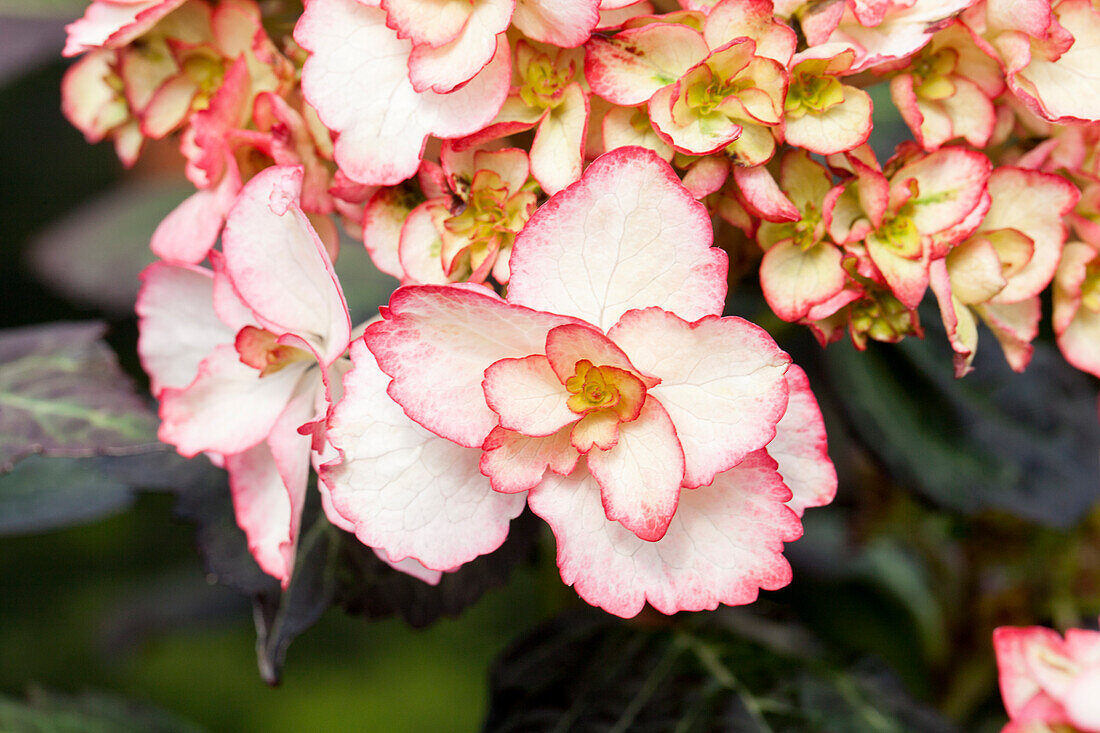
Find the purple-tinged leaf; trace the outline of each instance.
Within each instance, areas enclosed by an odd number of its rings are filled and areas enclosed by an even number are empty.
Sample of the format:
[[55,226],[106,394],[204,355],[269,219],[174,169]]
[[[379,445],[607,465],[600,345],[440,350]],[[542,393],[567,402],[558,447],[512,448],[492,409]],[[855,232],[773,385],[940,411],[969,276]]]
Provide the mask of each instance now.
[[118,455],[146,452],[156,445],[156,418],[145,399],[134,391],[132,383],[119,368],[115,355],[101,339],[106,329],[105,323],[89,322],[48,324],[0,332],[0,474],[9,471],[18,460],[32,454],[71,457]]

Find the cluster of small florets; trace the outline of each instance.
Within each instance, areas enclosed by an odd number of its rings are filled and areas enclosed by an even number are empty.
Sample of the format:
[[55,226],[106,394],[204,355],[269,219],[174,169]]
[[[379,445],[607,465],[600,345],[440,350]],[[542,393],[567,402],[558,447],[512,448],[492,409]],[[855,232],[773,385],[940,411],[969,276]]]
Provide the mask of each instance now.
[[[848,332],[857,346],[921,333],[916,308],[930,288],[939,302],[960,376],[969,370],[982,319],[1018,371],[1027,365],[1041,316],[1040,293],[1054,281],[1054,328],[1069,362],[1100,376],[1100,169],[1097,154],[1100,13],[1087,0],[825,0],[683,0],[677,9],[621,0],[313,0],[260,7],[252,0],[96,0],[70,29],[66,55],[82,55],[64,78],[64,111],[91,141],[112,138],[123,162],[133,163],[146,140],[177,134],[196,192],[161,224],[150,245],[162,261],[147,269],[139,302],[141,356],[162,409],[161,438],[186,455],[207,454],[229,471],[239,521],[262,568],[285,581],[291,577],[301,510],[311,465],[318,471],[326,514],[397,567],[430,581],[503,543],[510,521],[528,505],[555,533],[562,576],[585,600],[625,616],[649,604],[665,612],[745,602],[790,580],[781,544],[798,538],[802,510],[830,502],[836,487],[820,414],[805,376],[759,327],[723,314],[728,256],[712,244],[712,221],[725,220],[763,251],[758,273],[767,302],[782,320],[807,324],[825,344]],[[375,265],[403,283],[377,321],[353,330],[332,262],[338,255],[338,225],[362,240]],[[914,137],[882,165],[869,147],[873,103],[864,87],[883,82]]]

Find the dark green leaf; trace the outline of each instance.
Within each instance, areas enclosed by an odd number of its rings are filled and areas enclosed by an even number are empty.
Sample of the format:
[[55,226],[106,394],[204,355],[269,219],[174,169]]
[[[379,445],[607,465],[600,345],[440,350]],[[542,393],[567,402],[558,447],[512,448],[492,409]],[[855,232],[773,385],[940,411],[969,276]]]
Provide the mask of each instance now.
[[9,473],[0,475],[0,536],[40,532],[93,521],[117,514],[131,506],[136,489],[176,491],[219,480],[219,472],[204,459],[185,460],[163,444],[153,444],[147,453],[125,456],[104,456],[85,458],[63,458],[32,455],[18,462]]
[[10,470],[17,460],[34,453],[70,457],[148,452],[156,444],[156,419],[145,398],[135,393],[132,383],[119,369],[114,353],[100,340],[106,329],[104,323],[59,323],[9,330],[0,333],[0,473]]
[[960,380],[953,379],[950,350],[936,334],[937,319],[928,317],[928,340],[908,339],[896,346],[873,344],[862,354],[846,344],[831,345],[824,356],[832,393],[843,397],[835,406],[844,413],[851,429],[898,481],[916,489],[940,506],[964,513],[996,508],[1054,527],[1070,527],[1100,499],[1100,427],[1096,414],[1096,387],[1089,378],[1073,369],[1047,344],[1037,343],[1034,357],[1026,373],[1016,374],[1008,368],[993,338],[984,338],[975,363],[975,372]]
[[511,523],[508,538],[498,550],[467,563],[454,572],[444,573],[440,583],[432,586],[394,569],[379,559],[370,548],[361,544],[351,534],[341,533],[336,601],[349,612],[371,618],[379,618],[397,615],[414,627],[427,626],[443,616],[455,616],[480,598],[486,591],[504,584],[515,566],[530,556],[539,524],[528,511]]
[[92,521],[121,512],[132,504],[133,494],[128,484],[105,476],[94,470],[90,459],[46,458],[39,456],[32,456],[17,464],[10,473],[0,476],[0,536],[39,532]]
[[723,622],[723,613],[684,619],[677,629],[650,629],[629,625],[592,613],[566,615],[539,627],[505,651],[494,667],[491,682],[492,694],[485,732],[494,733],[521,731],[742,732],[835,732],[926,733],[953,731],[953,727],[930,710],[907,697],[885,671],[862,666],[847,669],[810,657],[819,645],[803,641],[796,650],[771,646],[766,640],[783,637],[787,630],[749,638]]
[[0,695],[0,729],[7,733],[202,733],[202,728],[190,722],[152,706],[127,700],[109,694],[88,692],[72,696],[32,688],[25,703]]

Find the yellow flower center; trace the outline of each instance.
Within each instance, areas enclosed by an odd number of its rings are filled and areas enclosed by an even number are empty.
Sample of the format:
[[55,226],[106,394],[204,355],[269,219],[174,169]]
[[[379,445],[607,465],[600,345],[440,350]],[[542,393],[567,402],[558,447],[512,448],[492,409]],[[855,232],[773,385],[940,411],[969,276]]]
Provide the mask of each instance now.
[[640,410],[646,391],[645,387],[638,377],[626,370],[610,366],[594,366],[590,360],[581,360],[576,363],[574,375],[567,379],[565,386],[570,395],[567,401],[568,408],[575,413],[582,415],[601,410],[614,410],[622,421],[635,419]]

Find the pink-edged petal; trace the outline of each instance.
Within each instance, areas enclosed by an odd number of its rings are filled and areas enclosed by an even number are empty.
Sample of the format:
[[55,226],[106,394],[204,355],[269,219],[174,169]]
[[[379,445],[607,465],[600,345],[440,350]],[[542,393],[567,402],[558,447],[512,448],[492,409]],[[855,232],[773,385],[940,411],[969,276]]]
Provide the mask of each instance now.
[[695,198],[700,200],[711,194],[719,191],[725,183],[730,174],[730,166],[729,161],[717,156],[709,156],[700,159],[691,165],[683,177],[683,184],[692,194]]
[[680,85],[673,85],[660,90],[650,99],[647,109],[654,128],[660,138],[679,152],[689,155],[705,155],[716,153],[739,138],[746,129],[719,110],[703,116],[699,116],[694,109],[686,112],[686,119],[681,121],[673,114],[673,108],[680,105]]
[[605,2],[601,2],[599,20],[594,31],[608,31],[621,28],[629,21],[635,18],[652,15],[656,12],[650,0],[640,0],[623,4],[624,0],[620,0],[615,3],[618,7],[611,7]]
[[353,369],[344,377],[344,397],[332,413],[328,437],[342,455],[342,462],[323,466],[322,479],[329,485],[336,510],[355,524],[356,536],[367,545],[383,548],[395,562],[411,556],[432,570],[448,570],[496,549],[506,538],[510,521],[523,510],[525,495],[494,492],[479,469],[480,450],[464,448],[431,433],[412,422],[386,394],[387,378],[361,340],[352,346]]
[[727,0],[718,4],[707,16],[704,28],[704,36],[710,48],[716,49],[738,38],[751,38],[756,44],[755,55],[772,59],[785,67],[789,64],[797,45],[797,37],[793,29],[784,23],[775,20],[772,0]]
[[195,378],[202,360],[219,345],[232,343],[237,332],[219,320],[212,305],[213,291],[213,273],[203,268],[178,266],[155,262],[141,273],[142,286],[138,295],[136,309],[139,320],[138,353],[143,367],[150,378],[150,388],[155,396],[164,388],[184,388]]
[[[987,145],[996,125],[996,110],[989,98],[976,84],[965,78],[953,78],[956,89],[955,94],[943,101],[944,114],[950,119],[952,137],[961,137],[975,147],[982,148]],[[941,137],[941,141],[945,142],[951,137]]]
[[1018,717],[1023,708],[1042,690],[1033,673],[1034,660],[1044,657],[1054,660],[1064,656],[1062,638],[1053,630],[1042,627],[999,627],[993,631],[993,645],[997,660],[1000,687],[1006,711],[1013,718]]
[[483,453],[479,463],[481,472],[488,477],[494,490],[505,493],[515,493],[529,490],[539,484],[548,469],[562,476],[573,473],[580,455],[570,442],[571,427],[567,426],[553,435],[540,437],[531,437],[498,427],[493,429],[483,445]]
[[150,248],[161,259],[174,262],[196,264],[202,261],[216,242],[224,224],[226,216],[241,189],[241,183],[235,165],[230,165],[216,187],[197,191],[181,203],[159,224],[150,241]]
[[686,26],[677,24],[654,24],[626,30],[609,38],[594,37],[586,45],[585,76],[594,93],[618,106],[635,106],[645,103],[660,89],[673,83],[689,70],[708,56],[709,48],[700,33]]
[[836,471],[827,451],[827,440],[823,418],[805,373],[799,366],[792,364],[785,375],[789,391],[787,411],[776,427],[776,436],[767,446],[767,452],[777,462],[779,473],[794,495],[787,504],[800,518],[806,509],[829,504],[835,496],[838,483]]
[[715,609],[720,604],[736,605],[754,602],[760,589],[777,590],[791,581],[791,569],[782,555],[782,542],[797,540],[802,531],[797,517],[785,504],[791,492],[782,482],[772,460],[759,452],[716,478],[712,486],[681,491],[677,510],[664,536],[657,542],[644,541],[617,522],[606,519],[595,479],[581,467],[569,477],[550,475],[528,496],[531,509],[550,524],[557,540],[557,561],[564,583],[572,585],[585,601],[627,619],[639,613],[647,601],[661,613]]
[[1070,48],[1053,60],[1049,60],[1040,53],[1032,52],[1026,65],[1021,69],[1015,57],[1006,59],[1008,83],[1012,91],[1035,113],[1051,121],[1066,124],[1100,120],[1100,100],[1094,92],[1100,76],[1100,59],[1097,55],[1097,49],[1100,45],[1100,14],[1088,0],[1063,0],[1054,5],[1057,21],[1074,40]]
[[570,441],[573,448],[580,453],[587,454],[596,449],[603,451],[611,450],[618,443],[620,418],[613,411],[595,411],[586,415],[573,426],[570,435]]
[[552,195],[580,178],[583,165],[583,154],[589,115],[589,105],[587,96],[578,83],[567,86],[561,98],[561,104],[550,111],[541,121],[530,152],[531,171],[545,192]]
[[218,347],[199,365],[198,376],[184,389],[166,388],[161,393],[160,415],[162,420],[158,435],[162,441],[176,446],[179,452],[187,458],[205,451],[228,455],[241,453],[265,439],[297,388],[308,367],[306,363],[294,364],[261,378],[257,370],[242,363],[235,347],[230,343]]
[[212,297],[214,310],[220,320],[234,332],[234,336],[245,326],[259,326],[255,313],[243,303],[234,287],[230,276],[227,271],[224,257],[220,251],[213,250],[208,254],[214,274],[213,291]]
[[183,4],[185,0],[145,0],[138,2],[111,2],[107,0],[99,0],[90,4],[82,18],[66,26],[67,38],[62,54],[68,58],[92,49],[103,47],[117,48],[125,45],[148,30],[167,14]]
[[372,196],[363,213],[363,240],[367,251],[376,267],[383,272],[399,279],[405,277],[399,257],[399,245],[402,228],[412,209],[411,195],[399,187],[386,187],[379,190]]
[[569,394],[544,355],[533,355],[519,359],[503,359],[494,363],[485,370],[484,389],[486,401],[490,408],[500,416],[500,427],[532,437],[543,437],[555,434],[563,427],[576,421],[579,417],[565,405]]
[[872,101],[870,95],[859,88],[843,85],[843,102],[819,114],[807,114],[799,118],[786,120],[785,137],[788,144],[803,148],[815,153],[826,155],[853,149],[866,142],[871,132]]
[[171,78],[158,89],[139,117],[142,135],[154,139],[162,139],[183,123],[191,110],[192,103],[200,92],[198,85],[183,73]]
[[571,48],[579,46],[587,41],[600,18],[599,8],[600,4],[599,0],[516,0],[512,23],[526,35],[538,41],[551,44],[562,48]]
[[395,30],[400,38],[409,39],[415,44],[424,44],[434,47],[443,45],[455,39],[462,31],[473,11],[473,4],[467,0],[384,0],[370,4],[379,6],[386,11],[388,25]]
[[350,336],[350,320],[343,294],[324,246],[298,204],[303,174],[302,168],[274,167],[263,171],[245,186],[227,217],[222,243],[226,264],[235,289],[266,326],[277,333],[289,332],[299,336],[312,345],[325,365],[330,364],[346,350]]
[[656,307],[628,312],[608,334],[642,372],[661,378],[660,384],[650,388],[649,395],[659,401],[672,419],[686,458],[684,486],[691,488],[708,484],[716,474],[737,464],[747,455],[774,440],[777,423],[787,409],[788,389],[784,375],[791,360],[764,330],[740,318],[709,316],[691,324]]
[[[978,236],[970,239],[950,251],[945,261],[951,274],[953,295],[962,303],[977,304],[985,302],[1003,290],[1007,282],[1002,267],[1002,261],[993,243],[986,238]],[[1027,255],[1030,243],[1026,238],[1019,237],[1018,248]]]
[[279,579],[285,589],[292,574],[310,467],[310,437],[298,434],[297,427],[314,416],[314,390],[305,389],[292,399],[276,422],[267,440],[240,454],[226,456],[225,468],[228,472],[237,523],[246,534],[249,549],[264,572]]
[[978,206],[984,192],[992,167],[988,158],[981,153],[960,148],[948,147],[923,157],[902,167],[891,179],[892,187],[911,178],[918,182],[919,192],[915,201],[915,212],[912,218],[920,232],[930,234],[944,230],[960,222]]
[[621,148],[604,155],[591,164],[580,179],[538,209],[516,239],[510,262],[509,302],[537,309],[578,317],[606,330],[631,308],[657,305],[690,319],[721,312],[726,292],[727,256],[712,246],[712,230],[708,213],[682,185],[671,167],[652,151],[639,148]]
[[[637,369],[631,362],[628,356],[609,338],[593,328],[581,325],[563,325],[553,329],[547,334],[545,352],[550,364],[560,384],[564,384],[575,372],[576,364],[582,360],[587,360],[594,366],[609,366],[636,373]],[[643,375],[639,375],[647,386],[652,386],[657,381]]]
[[1014,229],[1030,238],[1034,246],[1034,254],[1025,266],[1011,275],[1006,286],[994,300],[998,303],[1011,303],[1039,294],[1050,282],[1057,268],[1066,236],[1066,229],[1062,217],[1069,213],[1077,203],[1079,196],[1074,186],[1062,176],[1016,168],[1001,167],[992,173],[988,183],[992,204],[980,228],[986,231],[1008,228]]
[[432,216],[432,208],[442,205],[440,200],[436,199],[422,203],[410,212],[401,227],[398,254],[401,271],[400,278],[404,284],[446,284],[449,278],[443,268],[441,254],[442,242]]
[[384,320],[369,326],[364,337],[382,369],[393,378],[388,394],[402,405],[409,417],[436,434],[469,448],[479,448],[498,421],[498,416],[487,406],[482,385],[486,368],[504,358],[519,358],[544,352],[547,331],[575,320],[511,305],[485,289],[474,286],[412,286],[399,289],[392,295]]
[[672,421],[660,403],[651,396],[646,399],[638,419],[620,424],[617,444],[609,450],[595,450],[588,453],[588,468],[600,487],[606,517],[621,524],[644,541],[656,541],[665,535],[678,503],[684,468],[684,457]]
[[[768,221],[778,222],[787,221],[799,221],[802,217],[798,208],[777,184],[769,171],[763,166],[743,167],[732,165],[733,176],[744,199],[744,203],[753,214]],[[817,200],[815,206],[821,203]]]
[[977,308],[979,314],[997,339],[1011,368],[1017,372],[1023,372],[1030,362],[1034,349],[1031,343],[1038,334],[1042,311],[1041,301],[1038,295],[1017,302],[1004,304],[991,303]]
[[954,352],[954,362],[955,378],[961,378],[972,371],[972,363],[977,346],[978,337],[977,324],[971,308],[960,301],[952,292],[952,283],[944,258],[931,261],[929,268],[929,284],[937,299],[941,316],[949,342]]
[[410,53],[408,62],[409,78],[415,92],[435,92],[446,95],[471,79],[487,66],[497,52],[498,44],[497,34],[502,33],[508,26],[516,0],[482,0],[476,3],[461,33],[453,40],[436,48],[426,45],[415,45]]
[[[416,578],[432,586],[438,585],[445,571],[433,570],[427,568],[413,557],[407,557],[399,561],[392,560],[384,548],[371,548],[378,558],[394,569]],[[347,530],[354,532],[354,528]]]
[[118,126],[130,119],[129,106],[107,79],[115,74],[114,67],[117,62],[117,52],[105,50],[96,50],[84,56],[71,65],[64,75],[61,84],[62,102],[61,109],[67,120],[85,135],[85,139],[90,143],[97,143]]
[[805,250],[789,238],[776,243],[765,254],[760,264],[760,280],[762,289],[769,305],[781,319],[794,323],[804,317],[814,306],[826,301],[841,291],[847,280],[842,264],[842,253],[840,249],[828,242],[821,242]]
[[237,522],[246,535],[249,551],[264,572],[278,579],[285,588],[292,574],[296,548],[288,536],[291,525],[291,507],[287,488],[283,483],[268,445],[262,442],[244,452],[226,457],[225,467],[229,473],[229,480]]
[[511,67],[506,40],[499,36],[493,60],[467,84],[450,94],[417,93],[408,79],[407,62],[412,45],[385,26],[385,13],[352,0],[316,0],[310,2],[295,28],[295,40],[312,53],[302,71],[303,92],[326,126],[339,135],[335,145],[335,159],[346,175],[361,183],[393,185],[415,175],[428,135],[456,139],[473,133],[490,123],[508,95]]
[[926,291],[928,286],[929,251],[923,248],[916,260],[900,255],[891,243],[871,234],[865,241],[866,251],[874,265],[879,271],[893,294],[908,308],[917,308]]
[[638,146],[652,150],[667,162],[672,160],[674,152],[670,146],[662,140],[653,129],[644,110],[621,107],[614,107],[605,114],[601,126],[604,150],[609,151],[619,147]]

